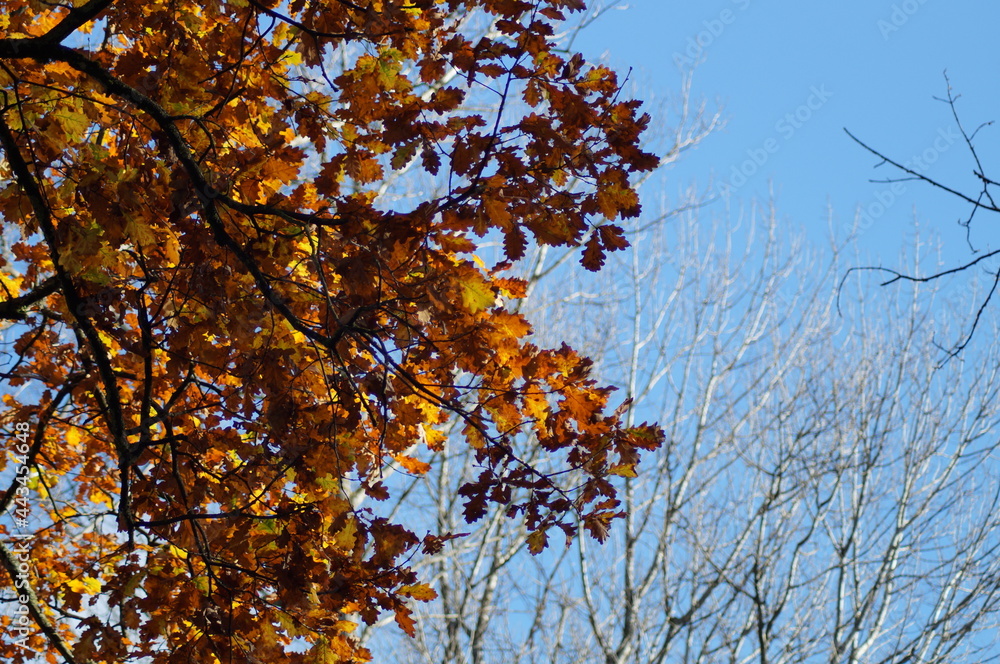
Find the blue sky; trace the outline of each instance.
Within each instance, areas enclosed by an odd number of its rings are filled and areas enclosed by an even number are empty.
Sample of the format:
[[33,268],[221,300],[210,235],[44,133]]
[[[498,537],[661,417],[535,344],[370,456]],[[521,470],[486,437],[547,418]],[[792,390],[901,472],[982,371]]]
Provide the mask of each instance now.
[[[692,95],[722,109],[727,124],[667,173],[663,185],[669,196],[693,182],[702,187],[732,183],[733,206],[766,199],[773,184],[779,217],[818,242],[828,237],[828,211],[832,212],[838,239],[845,238],[859,208],[870,212],[859,246],[876,262],[894,265],[916,218],[923,228],[940,233],[947,261],[963,261],[972,256],[957,220],[970,212],[969,206],[915,181],[894,188],[868,181],[895,175],[888,167],[872,170],[878,160],[848,138],[843,127],[888,156],[904,161],[917,157],[925,174],[976,192],[972,158],[959,135],[949,107],[933,98],[946,96],[945,69],[952,83],[962,122],[970,132],[981,123],[1000,118],[996,81],[1000,43],[994,34],[1000,21],[1000,4],[965,0],[850,0],[837,3],[805,3],[726,0],[693,3],[670,0],[631,0],[624,9],[611,11],[578,37],[575,47],[592,59],[602,59],[623,72],[631,67],[642,98],[668,100],[676,95],[681,81],[680,66],[697,60]],[[988,174],[1000,175],[1000,125],[982,129],[975,142]],[[976,249],[987,250],[992,239],[987,216],[972,228]],[[740,169],[754,174],[742,182]]]

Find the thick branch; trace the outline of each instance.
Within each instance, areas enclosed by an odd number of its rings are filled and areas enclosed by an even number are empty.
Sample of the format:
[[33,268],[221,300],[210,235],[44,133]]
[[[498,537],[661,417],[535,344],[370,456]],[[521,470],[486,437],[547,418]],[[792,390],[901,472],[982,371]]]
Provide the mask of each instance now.
[[59,289],[59,280],[54,276],[45,280],[31,292],[0,302],[0,319],[9,320],[24,320],[26,316],[26,308],[42,300]]
[[[103,386],[108,424],[120,461],[127,459],[128,445],[121,402],[121,397],[111,360],[97,330],[86,315],[83,300],[77,292],[71,276],[61,264],[55,226],[41,189],[18,148],[13,134],[5,118],[0,113],[0,142],[16,181],[28,199],[48,247],[56,277],[69,307],[89,345],[99,372]],[[119,517],[123,526],[129,518],[128,495],[128,473],[127,464],[122,464],[122,492]]]
[[47,33],[38,39],[47,44],[56,44],[60,43],[73,32],[88,23],[94,20],[106,9],[113,4],[114,0],[91,0],[84,5],[71,9],[68,15],[58,24]]

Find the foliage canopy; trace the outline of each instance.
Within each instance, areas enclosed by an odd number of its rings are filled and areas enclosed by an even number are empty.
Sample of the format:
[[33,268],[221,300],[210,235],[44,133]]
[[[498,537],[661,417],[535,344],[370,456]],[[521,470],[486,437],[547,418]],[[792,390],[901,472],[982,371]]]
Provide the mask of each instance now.
[[[620,96],[616,74],[556,48],[555,27],[581,0],[167,0],[55,3],[0,1],[0,207],[9,246],[0,264],[5,335],[5,510],[30,493],[30,517],[5,531],[24,535],[33,570],[19,577],[15,544],[2,544],[1,558],[31,619],[31,629],[1,626],[22,641],[3,646],[6,661],[25,661],[40,652],[69,661],[355,662],[369,657],[350,637],[354,614],[369,623],[386,610],[412,635],[410,601],[432,599],[435,592],[407,566],[412,556],[440,549],[453,533],[418,533],[361,502],[387,498],[386,469],[422,474],[425,455],[443,448],[442,423],[457,417],[464,441],[475,449],[482,474],[461,489],[468,521],[482,517],[492,504],[525,521],[534,553],[542,550],[552,527],[604,537],[619,505],[609,475],[633,476],[639,450],[657,447],[660,435],[650,426],[626,427],[607,408],[610,389],[595,385],[587,361],[568,347],[543,350],[526,341],[531,325],[508,304],[524,294],[524,282],[504,274],[530,243],[583,246],[582,263],[590,270],[628,243],[614,220],[640,212],[630,175],[658,165],[638,144],[649,118]],[[529,435],[559,463],[541,469],[516,457],[509,442],[514,435]],[[388,196],[404,175],[423,171],[441,190],[418,199]],[[474,253],[487,232],[502,237],[507,262],[487,267]],[[511,503],[511,488],[528,489],[529,500]],[[488,111],[471,107],[474,96],[493,99]]]

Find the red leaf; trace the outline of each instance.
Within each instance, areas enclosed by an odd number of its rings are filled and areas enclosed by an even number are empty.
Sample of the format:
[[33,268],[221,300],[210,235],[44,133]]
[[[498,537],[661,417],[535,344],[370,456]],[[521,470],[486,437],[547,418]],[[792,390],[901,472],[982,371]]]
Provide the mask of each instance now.
[[625,239],[623,230],[619,227],[615,225],[603,225],[598,228],[602,243],[611,251],[623,250],[629,246],[629,242]]
[[433,147],[429,146],[424,148],[421,154],[422,162],[425,169],[426,170],[433,175],[437,175],[441,164],[441,157]]
[[603,267],[606,255],[598,234],[593,234],[587,241],[581,262],[584,268],[591,271],[598,271]]

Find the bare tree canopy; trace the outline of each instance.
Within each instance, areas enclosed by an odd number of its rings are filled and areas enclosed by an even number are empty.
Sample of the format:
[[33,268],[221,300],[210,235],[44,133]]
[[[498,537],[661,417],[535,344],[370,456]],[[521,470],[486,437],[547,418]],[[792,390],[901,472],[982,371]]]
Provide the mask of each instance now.
[[[603,377],[616,376],[633,404],[631,417],[654,417],[666,424],[666,445],[643,461],[650,470],[637,478],[624,477],[627,520],[604,547],[580,541],[532,560],[520,553],[527,533],[512,530],[501,517],[483,524],[451,551],[425,563],[441,594],[421,611],[416,641],[396,640],[384,632],[369,632],[369,647],[403,662],[584,664],[862,662],[993,662],[1000,609],[1000,489],[996,481],[1000,348],[978,348],[974,362],[941,364],[928,329],[947,330],[933,283],[868,301],[858,273],[838,290],[840,278],[851,264],[846,247],[837,247],[829,259],[780,233],[774,209],[744,220],[742,233],[706,225],[695,211],[640,233],[633,253],[615,266],[616,281],[561,277],[558,283],[539,284],[528,306],[533,318],[544,314],[548,333],[572,338],[598,361]],[[451,447],[429,474],[408,487],[423,499],[427,528],[467,530],[454,489],[473,469],[473,459]],[[948,303],[974,312],[977,293]],[[927,267],[927,256],[910,256],[911,268]]]

